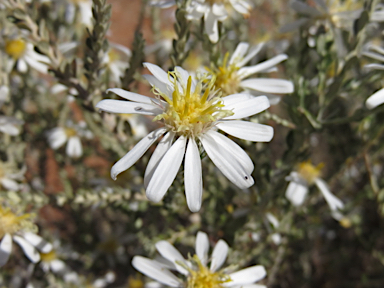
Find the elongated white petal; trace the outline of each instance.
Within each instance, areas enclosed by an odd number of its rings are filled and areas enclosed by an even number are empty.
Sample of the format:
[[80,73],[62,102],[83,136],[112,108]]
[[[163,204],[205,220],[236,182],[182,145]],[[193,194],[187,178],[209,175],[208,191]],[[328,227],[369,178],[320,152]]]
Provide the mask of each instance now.
[[133,267],[145,275],[165,285],[172,287],[178,287],[181,285],[181,281],[174,275],[168,270],[154,261],[140,256],[135,256],[132,261]]
[[254,56],[260,52],[264,45],[264,43],[261,43],[251,48],[250,49],[249,53],[245,56],[243,60],[235,65],[238,67],[242,67],[250,61]]
[[227,120],[235,119],[239,119],[251,116],[261,112],[265,110],[270,107],[269,99],[265,96],[258,96],[245,101],[243,101],[229,105],[225,105],[225,109],[231,110],[234,114],[230,116],[223,118]]
[[168,85],[172,85],[173,84],[169,81],[168,74],[168,73],[158,66],[157,65],[146,62],[142,64],[145,67],[159,80],[164,83]]
[[195,245],[195,250],[196,254],[200,260],[203,265],[206,265],[208,258],[209,244],[209,240],[207,234],[203,232],[199,231],[197,234]]
[[219,39],[218,26],[218,20],[216,15],[214,15],[212,9],[209,9],[208,14],[207,12],[204,18],[205,22],[205,31],[207,34],[209,38],[212,43],[217,43],[218,39]]
[[241,42],[237,45],[236,49],[232,55],[230,60],[229,63],[230,65],[234,63],[238,63],[238,62],[242,61],[249,48],[249,43],[245,42]]
[[158,138],[164,134],[167,130],[166,128],[162,127],[150,133],[134,146],[134,148],[127,153],[127,154],[116,163],[113,166],[111,170],[111,175],[112,179],[116,180],[117,175],[131,167],[149,148]]
[[58,259],[55,259],[50,262],[50,264],[51,270],[56,273],[63,272],[65,268],[65,263],[62,261]]
[[222,98],[223,103],[226,107],[240,102],[249,100],[254,98],[256,97],[248,93],[240,93],[238,94],[233,94]]
[[286,192],[286,197],[294,206],[298,206],[302,205],[308,192],[308,186],[301,183],[295,181],[291,181],[288,185]]
[[318,177],[315,181],[316,186],[317,186],[323,195],[329,206],[332,211],[334,211],[345,208],[344,207],[344,205],[342,201],[330,192],[330,191],[327,184],[326,185],[325,181],[319,178]]
[[203,182],[202,177],[202,172],[200,155],[199,150],[195,141],[193,137],[189,138],[189,139],[185,157],[184,168],[185,190],[186,198],[188,207],[192,212],[196,212],[200,210],[202,201]]
[[121,97],[131,101],[142,103],[153,105],[154,101],[156,103],[160,102],[156,99],[152,98],[142,95],[128,91],[118,88],[111,88],[106,91],[107,93],[110,92],[114,93],[120,96]]
[[30,57],[25,56],[24,58],[28,65],[36,70],[41,73],[46,74],[48,73],[48,67],[47,65],[40,62]]
[[212,130],[212,131],[207,132],[213,139],[221,149],[226,150],[226,153],[231,155],[238,160],[248,173],[250,174],[252,173],[254,169],[254,165],[251,159],[245,151],[236,143],[227,137],[223,135],[222,134]]
[[224,287],[230,287],[238,285],[245,285],[254,283],[264,278],[267,274],[265,268],[261,265],[257,265],[229,274],[231,281],[223,284]]
[[370,96],[366,101],[366,103],[365,103],[368,109],[373,109],[378,106],[384,103],[384,88],[382,88]]
[[40,255],[34,247],[27,241],[21,237],[16,235],[14,235],[13,238],[14,241],[19,244],[27,258],[29,258],[31,262],[35,263],[39,261],[40,259]]
[[215,246],[211,256],[212,258],[210,268],[211,271],[214,272],[218,270],[224,263],[227,257],[228,249],[228,245],[224,240],[220,239]]
[[96,107],[104,111],[112,113],[132,114],[153,115],[157,115],[163,112],[163,110],[156,106],[152,104],[147,104],[128,101],[120,100],[105,99],[97,103]]
[[242,80],[243,79],[246,78],[251,75],[260,72],[264,72],[274,67],[274,66],[287,59],[289,57],[285,54],[280,54],[268,60],[253,66],[245,67],[239,69],[238,74]]
[[[185,87],[187,86],[188,79],[190,75],[189,74],[186,70],[179,66],[176,66],[175,69],[175,71],[179,73],[181,77],[181,80],[184,82],[180,84],[184,85],[182,86]],[[193,88],[192,90],[194,90]]]
[[175,178],[179,169],[185,153],[186,139],[184,136],[180,136],[176,141],[166,153],[163,157],[155,171],[149,184],[146,190],[146,194],[149,199],[154,202],[159,202],[163,197],[168,189],[171,185]]
[[0,124],[0,131],[6,134],[13,136],[15,136],[19,135],[20,131],[18,127],[11,123]]
[[8,234],[5,234],[0,244],[0,267],[4,266],[7,262],[11,253],[12,249],[12,239],[11,235],[7,233]]
[[169,98],[172,99],[172,94],[174,90],[174,87],[162,82],[154,76],[153,75],[145,74],[143,76],[157,92],[160,92],[164,94]]
[[175,133],[171,131],[169,131],[161,140],[158,144],[149,161],[146,167],[144,179],[144,185],[147,189],[148,184],[152,178],[153,174],[161,160],[165,154],[171,146],[175,135]]
[[24,239],[28,241],[31,244],[38,249],[43,253],[48,253],[53,249],[52,244],[46,241],[38,235],[35,234],[30,232],[26,232],[22,234]]
[[185,259],[183,257],[180,253],[173,245],[166,241],[160,241],[156,243],[156,248],[162,257],[163,257],[169,261],[176,264],[176,267],[177,271],[185,275],[188,275],[188,271],[177,263],[178,262],[185,263]]
[[234,0],[230,0],[231,3],[234,9],[238,12],[244,15],[249,15],[249,11],[251,8],[251,7],[247,2],[243,1]]
[[241,189],[245,189],[253,185],[254,181],[252,177],[245,167],[240,164],[238,159],[235,158],[232,154],[221,148],[215,140],[207,133],[199,137],[203,145],[205,150],[212,161],[223,174],[234,184]]
[[384,66],[383,64],[379,64],[374,63],[370,64],[364,65],[364,68],[368,70],[384,70]]
[[250,79],[247,79],[242,81],[240,84],[241,87],[251,89],[262,92],[269,93],[288,94],[293,92],[294,91],[294,87],[292,82],[287,80],[280,79],[258,78],[254,78]]
[[64,129],[62,127],[58,127],[51,130],[48,135],[48,141],[52,149],[57,149],[63,145],[67,140],[67,136]]
[[0,182],[1,186],[8,190],[14,191],[18,191],[20,187],[20,185],[15,181],[9,178],[5,177],[4,177],[0,179]]
[[18,59],[17,64],[17,68],[19,72],[23,73],[27,72],[28,68],[28,66],[26,62],[23,58],[19,58],[21,59]]
[[79,137],[77,136],[73,136],[68,139],[68,142],[66,148],[66,154],[71,157],[73,158],[77,158],[81,156],[82,156],[83,149],[82,151],[82,145]]
[[258,142],[268,142],[272,139],[274,132],[273,128],[271,126],[245,121],[235,120],[230,121],[225,121],[217,123],[217,127],[227,133],[235,137],[246,140]]

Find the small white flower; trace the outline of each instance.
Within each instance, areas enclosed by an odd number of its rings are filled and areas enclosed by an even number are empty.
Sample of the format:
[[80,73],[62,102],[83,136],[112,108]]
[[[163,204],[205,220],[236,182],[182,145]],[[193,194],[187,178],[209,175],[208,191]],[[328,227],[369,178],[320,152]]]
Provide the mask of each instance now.
[[290,175],[286,177],[286,181],[290,181],[287,188],[286,192],[286,196],[291,202],[294,206],[298,206],[302,205],[308,192],[310,186],[314,184],[318,187],[321,193],[322,193],[332,212],[336,212],[339,210],[344,208],[344,205],[341,200],[331,193],[325,181],[319,178],[322,165],[314,166],[309,162],[304,162],[299,165],[298,171],[294,171],[290,173]]
[[224,21],[234,10],[248,18],[250,11],[252,7],[248,0],[194,0],[187,8],[188,15],[187,16],[188,19],[193,20],[191,19],[200,20],[203,16],[205,25],[205,30],[211,42],[216,43],[219,39],[218,22]]
[[19,126],[23,124],[24,122],[14,117],[0,116],[0,132],[13,136],[15,136],[19,135],[20,131],[20,130]]
[[[266,271],[264,267],[260,265],[255,265],[233,273],[229,273],[230,268],[220,269],[226,260],[229,247],[227,243],[223,240],[219,240],[216,244],[210,257],[208,257],[209,247],[209,240],[207,234],[203,232],[197,232],[195,248],[195,255],[186,260],[175,247],[166,241],[160,241],[156,243],[156,249],[162,257],[153,260],[140,256],[135,256],[132,261],[132,265],[139,271],[149,277],[165,285],[172,287],[196,288],[213,287],[222,288],[226,287],[245,288],[267,288],[264,285],[252,284],[266,277]],[[174,275],[170,270],[176,271],[183,275],[180,278]]]
[[81,145],[80,135],[88,139],[92,138],[92,133],[88,130],[85,129],[85,122],[75,125],[68,123],[67,128],[59,127],[54,128],[48,132],[48,141],[51,148],[56,150],[62,146],[67,142],[66,150],[66,154],[70,157],[75,158],[81,157],[83,153],[82,144]]
[[32,43],[26,42],[27,41],[20,38],[17,39],[6,41],[5,47],[5,51],[10,57],[8,63],[8,69],[12,69],[12,68],[16,60],[16,66],[18,71],[22,73],[26,73],[28,69],[28,64],[32,68],[42,73],[47,74],[48,72],[48,67],[50,63],[49,58],[36,52]]
[[26,214],[18,216],[8,208],[3,208],[0,204],[0,240],[1,238],[0,247],[0,267],[4,266],[8,260],[12,250],[12,240],[18,244],[22,249],[31,262],[35,263],[40,260],[40,255],[37,251],[36,248],[40,251],[46,253],[50,252],[52,248],[51,244],[47,242],[39,236],[33,233],[28,231],[33,224],[29,219],[32,215]]
[[8,190],[13,191],[17,191],[21,189],[22,185],[17,182],[16,180],[23,180],[24,178],[25,168],[20,171],[16,171],[13,166],[9,163],[1,162],[0,160],[0,187],[2,187]]
[[147,197],[152,201],[159,202],[163,197],[175,178],[184,158],[184,174],[187,203],[191,211],[198,211],[201,206],[203,185],[200,153],[196,140],[200,141],[208,156],[225,176],[240,189],[245,189],[253,185],[254,181],[251,175],[254,166],[249,156],[234,142],[215,130],[219,129],[235,137],[251,141],[269,142],[273,136],[273,127],[251,122],[238,120],[259,113],[269,107],[269,102],[266,96],[257,97],[247,94],[236,94],[221,98],[217,95],[217,91],[213,91],[214,79],[205,78],[197,80],[192,78],[189,73],[180,67],[176,67],[175,71],[167,73],[157,66],[149,63],[144,64],[154,75],[144,75],[154,89],[157,99],[152,98],[116,88],[108,90],[130,101],[114,100],[103,100],[95,106],[101,110],[114,113],[131,113],[155,116],[154,120],[162,121],[166,125],[150,133],[145,137],[129,152],[111,168],[111,177],[115,180],[117,175],[131,167],[149,148],[158,139],[164,135],[154,152],[146,168],[144,179]]
[[216,76],[216,80],[215,84],[217,88],[220,88],[224,96],[236,93],[244,92],[251,92],[260,95],[265,95],[267,92],[267,96],[275,100],[279,98],[272,93],[283,94],[293,93],[295,87],[291,81],[280,79],[258,78],[249,78],[252,74],[271,72],[277,70],[276,65],[277,65],[289,57],[285,54],[280,54],[268,60],[252,66],[245,66],[248,62],[258,54],[264,45],[260,44],[250,49],[250,45],[245,42],[240,42],[229,60],[229,54],[226,55],[221,66],[217,68],[207,69]]
[[110,74],[110,80],[115,83],[120,84],[121,80],[119,79],[124,75],[125,71],[129,66],[128,60],[131,56],[131,51],[125,46],[114,43],[110,43],[110,47],[108,51],[103,59],[103,63],[107,66],[108,71]]

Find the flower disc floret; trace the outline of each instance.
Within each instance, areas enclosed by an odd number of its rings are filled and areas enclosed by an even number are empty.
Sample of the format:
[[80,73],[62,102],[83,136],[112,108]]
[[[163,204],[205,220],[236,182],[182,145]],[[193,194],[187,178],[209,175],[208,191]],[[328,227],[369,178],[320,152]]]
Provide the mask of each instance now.
[[179,135],[188,136],[198,136],[205,131],[212,127],[213,123],[222,118],[233,115],[232,111],[223,109],[224,105],[219,96],[215,97],[216,93],[212,90],[216,79],[211,78],[203,93],[204,88],[203,83],[206,79],[201,79],[193,91],[192,88],[192,77],[189,76],[186,87],[179,87],[182,85],[178,85],[180,77],[177,72],[168,72],[170,82],[173,83],[175,88],[172,94],[172,100],[166,94],[160,94],[168,104],[168,107],[165,112],[155,117],[152,121],[164,120],[166,126]]
[[0,205],[0,239],[4,237],[5,234],[10,234],[12,235],[26,227],[30,226],[33,224],[28,220],[33,216],[30,214],[26,214],[19,216],[18,216],[14,213],[8,208],[4,208]]
[[6,42],[5,48],[5,52],[13,58],[15,59],[19,59],[20,57],[24,55],[26,48],[26,43],[24,40],[20,39],[14,39],[16,40],[11,40]]
[[301,163],[300,162],[298,172],[301,176],[303,178],[307,181],[308,184],[313,184],[317,178],[321,175],[321,169],[323,168],[323,164],[321,162],[319,165],[315,166],[309,161],[306,161]]

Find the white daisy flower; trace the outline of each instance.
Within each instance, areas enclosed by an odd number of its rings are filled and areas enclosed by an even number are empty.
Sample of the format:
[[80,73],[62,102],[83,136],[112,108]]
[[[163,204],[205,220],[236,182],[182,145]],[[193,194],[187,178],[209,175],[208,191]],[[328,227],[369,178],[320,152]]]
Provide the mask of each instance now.
[[243,15],[247,18],[252,7],[248,0],[194,0],[187,8],[187,18],[191,20],[199,20],[204,17],[205,30],[211,42],[216,43],[219,39],[218,22],[224,21],[234,10]]
[[13,136],[16,136],[20,134],[20,128],[19,128],[24,122],[14,117],[2,116],[0,116],[0,132]]
[[180,67],[176,67],[175,71],[167,73],[157,66],[146,62],[144,66],[149,69],[153,75],[144,75],[153,87],[153,91],[157,95],[157,99],[152,98],[116,88],[108,90],[128,100],[102,100],[95,106],[103,111],[115,113],[132,113],[155,116],[154,121],[161,121],[166,125],[150,133],[145,137],[129,152],[111,168],[111,177],[115,180],[117,175],[131,167],[149,148],[153,143],[163,135],[146,168],[144,179],[147,197],[152,201],[159,202],[163,197],[175,178],[184,158],[184,174],[187,203],[191,211],[198,211],[201,206],[203,185],[200,152],[196,141],[200,141],[208,156],[225,176],[240,189],[245,189],[253,185],[254,181],[251,175],[254,166],[249,156],[234,142],[215,130],[219,129],[235,137],[251,141],[269,142],[273,136],[273,128],[265,125],[239,120],[253,115],[265,110],[270,106],[267,96],[256,97],[248,94],[235,94],[222,98],[213,90],[215,78],[204,77],[198,80],[192,78],[189,73]]
[[344,205],[341,200],[331,193],[326,182],[319,177],[321,173],[321,169],[323,165],[321,164],[316,167],[312,165],[310,161],[306,161],[299,164],[298,171],[294,171],[290,173],[290,175],[286,177],[286,181],[290,181],[286,191],[286,195],[287,199],[291,201],[294,206],[298,206],[302,205],[308,192],[310,186],[315,184],[323,195],[330,208],[332,212],[338,212],[339,209],[343,209]]
[[3,208],[0,204],[0,240],[1,238],[0,247],[0,267],[4,266],[8,260],[12,250],[12,241],[16,242],[22,249],[27,258],[29,258],[31,262],[35,263],[40,260],[40,255],[37,251],[36,248],[40,251],[46,253],[50,252],[52,248],[52,245],[44,240],[40,236],[28,231],[33,227],[33,223],[28,219],[32,216],[29,214],[18,216],[8,208]]
[[51,271],[55,273],[61,273],[65,271],[66,267],[65,263],[60,259],[58,257],[55,250],[53,249],[49,252],[45,253],[41,252],[40,255],[41,260],[40,265],[44,272],[47,273]]
[[[213,287],[222,288],[226,287],[247,288],[266,288],[266,285],[252,284],[266,277],[266,269],[261,265],[255,265],[233,273],[229,273],[230,267],[224,269],[220,269],[226,260],[229,247],[227,243],[223,240],[219,240],[216,244],[210,257],[208,257],[209,245],[209,240],[207,234],[203,232],[197,232],[195,248],[195,255],[186,260],[175,247],[166,241],[160,241],[156,243],[156,248],[162,257],[153,260],[140,256],[135,256],[132,261],[132,265],[139,271],[149,277],[161,283],[170,287],[200,288]],[[179,272],[183,276],[179,277],[175,276],[170,270]]]
[[[368,44],[366,47],[364,52],[362,53],[363,55],[379,61],[384,63],[384,49],[379,46],[372,44]],[[384,103],[384,88],[382,88],[367,98],[365,104],[368,109],[373,109],[380,105]],[[384,64],[378,63],[373,63],[363,66],[367,69],[384,70]]]
[[240,42],[230,59],[228,53],[226,54],[222,64],[219,68],[208,69],[210,73],[214,74],[216,78],[215,86],[221,89],[224,96],[242,92],[248,92],[257,93],[258,95],[265,94],[269,97],[271,102],[277,103],[280,98],[272,93],[281,94],[286,94],[294,92],[294,86],[291,81],[280,79],[258,78],[247,78],[256,73],[263,73],[275,71],[277,70],[276,65],[277,65],[289,57],[285,54],[280,54],[268,60],[252,66],[248,66],[244,67],[247,63],[259,53],[264,44],[260,44],[250,49],[250,45],[245,42]]
[[16,172],[12,164],[3,162],[0,161],[0,187],[2,187],[8,190],[13,191],[17,191],[21,189],[22,185],[17,182],[17,180],[23,180],[24,178],[25,169]]
[[109,74],[109,79],[113,82],[118,84],[122,83],[121,82],[120,78],[124,75],[125,71],[129,66],[128,60],[131,56],[131,50],[124,46],[114,43],[110,43],[110,47],[108,52],[105,55],[103,59],[103,64],[107,67]]
[[42,73],[47,74],[50,62],[49,58],[36,52],[34,49],[34,45],[20,38],[18,39],[10,40],[6,41],[5,46],[5,51],[10,57],[8,64],[8,70],[12,69],[16,60],[16,66],[18,71],[22,73],[26,73],[28,69],[28,66]]
[[91,140],[92,136],[91,131],[87,130],[85,122],[81,122],[77,125],[73,125],[72,123],[68,123],[67,127],[58,127],[54,128],[48,132],[48,141],[51,148],[56,150],[62,146],[67,142],[66,150],[66,154],[70,157],[75,158],[81,157],[83,153],[82,145],[80,138],[81,136]]

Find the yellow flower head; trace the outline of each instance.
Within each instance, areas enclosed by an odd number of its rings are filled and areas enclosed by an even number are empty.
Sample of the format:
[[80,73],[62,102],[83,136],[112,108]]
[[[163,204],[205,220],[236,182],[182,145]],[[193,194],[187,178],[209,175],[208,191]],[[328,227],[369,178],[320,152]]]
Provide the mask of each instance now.
[[20,39],[16,39],[14,40],[6,41],[5,50],[6,53],[16,60],[20,58],[20,57],[24,55],[26,48],[26,43],[24,40]]
[[4,237],[5,234],[11,234],[11,235],[19,231],[24,229],[33,227],[35,225],[29,220],[34,216],[30,214],[26,214],[19,216],[18,216],[14,213],[8,208],[3,208],[0,204],[0,239]]
[[304,178],[308,183],[309,184],[313,184],[316,178],[318,178],[321,174],[321,170],[325,164],[321,163],[319,165],[315,166],[309,161],[306,161],[299,164],[298,172],[302,178]]

